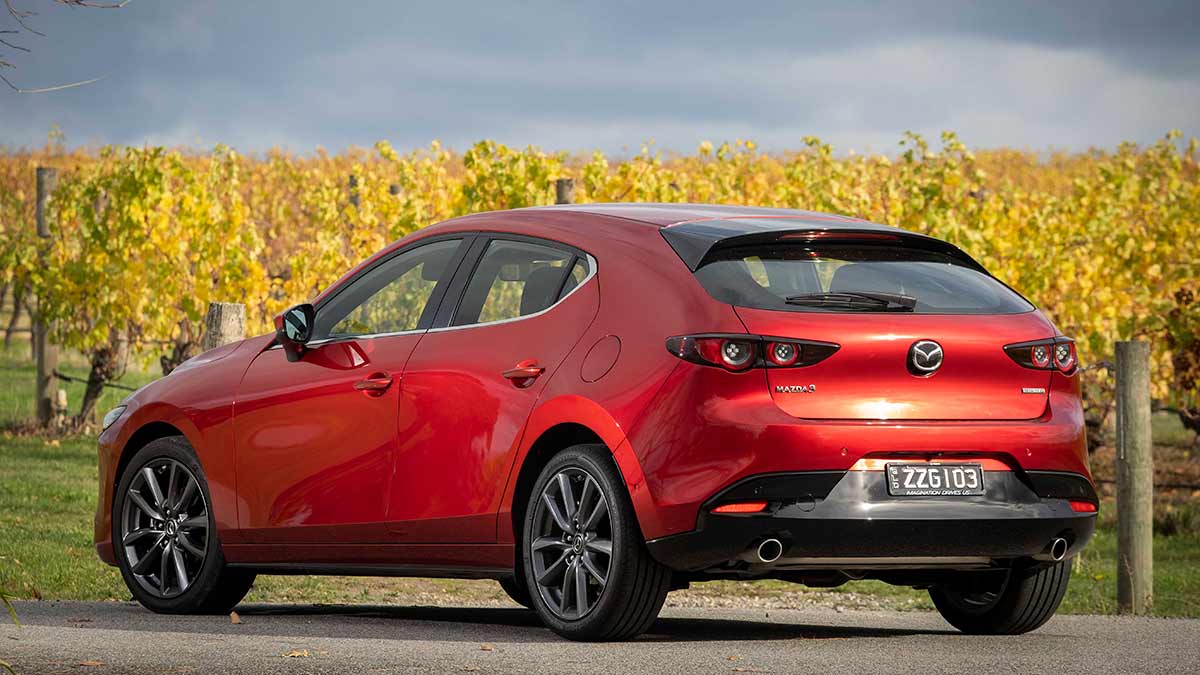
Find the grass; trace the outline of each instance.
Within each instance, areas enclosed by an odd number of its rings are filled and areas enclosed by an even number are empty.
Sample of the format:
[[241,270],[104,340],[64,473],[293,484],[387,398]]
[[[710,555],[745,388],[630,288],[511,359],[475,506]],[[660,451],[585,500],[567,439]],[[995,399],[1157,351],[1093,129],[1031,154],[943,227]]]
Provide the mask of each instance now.
[[[127,600],[130,596],[117,571],[99,562],[92,546],[93,517],[97,500],[97,465],[94,439],[86,437],[51,439],[0,431],[0,590],[16,598],[99,600]],[[261,578],[247,600],[251,602],[434,604],[488,604],[509,602],[496,584],[489,581],[286,576]],[[691,589],[670,594],[668,605],[685,606],[832,607],[902,609],[932,609],[926,593],[873,581],[855,582],[836,589],[811,589],[780,581],[739,582],[718,581],[694,584]],[[1200,527],[1178,527],[1172,536],[1155,535],[1155,613],[1164,616],[1200,616]],[[1075,560],[1074,575],[1062,611],[1074,613],[1111,613],[1115,611],[1115,509],[1111,500],[1105,500],[1098,532],[1089,547]],[[33,372],[26,356],[27,342],[0,355],[0,426],[26,421],[32,413]],[[124,392],[109,391],[99,405],[101,411],[118,402]],[[81,359],[64,359],[65,368],[86,369]],[[1182,509],[1195,509],[1194,497],[1187,497]],[[1176,434],[1179,444],[1191,443],[1187,434]],[[1169,426],[1169,420],[1156,418],[1156,429]],[[133,374],[134,382],[146,381],[150,375]]]

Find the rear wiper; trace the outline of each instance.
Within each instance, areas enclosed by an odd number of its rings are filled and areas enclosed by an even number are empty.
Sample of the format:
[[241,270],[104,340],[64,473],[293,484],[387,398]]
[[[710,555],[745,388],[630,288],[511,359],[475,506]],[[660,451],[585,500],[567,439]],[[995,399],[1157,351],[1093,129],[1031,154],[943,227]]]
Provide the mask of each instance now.
[[788,296],[784,301],[788,304],[799,306],[868,311],[913,312],[917,301],[916,298],[904,295],[880,292],[828,292]]

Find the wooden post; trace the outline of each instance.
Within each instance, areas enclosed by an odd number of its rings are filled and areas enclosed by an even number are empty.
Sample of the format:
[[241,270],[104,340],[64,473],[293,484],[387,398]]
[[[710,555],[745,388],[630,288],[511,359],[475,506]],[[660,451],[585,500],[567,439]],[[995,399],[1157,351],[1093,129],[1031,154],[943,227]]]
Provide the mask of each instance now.
[[356,175],[351,174],[348,179],[348,183],[350,195],[349,200],[351,205],[358,208],[360,204],[360,200],[358,188],[358,179]]
[[1150,345],[1143,341],[1123,341],[1116,344],[1117,473],[1118,558],[1117,585],[1118,613],[1144,614],[1149,612],[1153,598],[1153,473],[1150,380]]
[[571,204],[574,200],[574,180],[571,178],[560,178],[555,181],[556,204]]
[[239,303],[222,303],[212,302],[209,306],[205,321],[205,328],[201,348],[205,351],[243,339],[245,330],[245,306]]
[[[57,347],[49,342],[48,338],[51,328],[40,316],[40,299],[36,301],[38,309],[32,313],[34,320],[30,330],[36,364],[36,378],[35,397],[37,425],[45,427],[52,422],[54,415],[54,406],[57,387],[57,380],[54,374],[58,364],[58,354]],[[49,239],[51,235],[48,219],[48,209],[51,196],[57,185],[57,168],[36,167],[36,234],[39,239]]]

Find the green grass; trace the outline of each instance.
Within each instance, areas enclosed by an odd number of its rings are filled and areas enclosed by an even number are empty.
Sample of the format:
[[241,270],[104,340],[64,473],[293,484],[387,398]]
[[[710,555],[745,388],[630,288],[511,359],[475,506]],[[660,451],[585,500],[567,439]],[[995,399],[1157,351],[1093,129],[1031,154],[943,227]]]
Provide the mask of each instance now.
[[[81,436],[55,440],[0,431],[0,589],[17,598],[127,600],[130,596],[116,570],[99,562],[92,546],[93,518],[98,496],[95,439]],[[437,604],[506,602],[503,592],[491,581],[286,576],[261,578],[247,600],[257,602]],[[810,589],[780,581],[741,582],[723,581],[698,584],[670,596],[668,604],[691,605],[791,607],[812,605],[898,609],[927,609],[932,607],[925,592],[868,581],[851,583],[836,589]],[[1155,614],[1167,616],[1200,616],[1200,532],[1193,528],[1171,536],[1155,536]],[[1112,502],[1102,506],[1101,526],[1089,547],[1078,558],[1063,611],[1075,613],[1111,613],[1115,611],[1115,536]],[[16,348],[0,357],[0,419],[18,422],[32,414],[32,367]],[[117,403],[121,393],[108,393],[101,407]]]

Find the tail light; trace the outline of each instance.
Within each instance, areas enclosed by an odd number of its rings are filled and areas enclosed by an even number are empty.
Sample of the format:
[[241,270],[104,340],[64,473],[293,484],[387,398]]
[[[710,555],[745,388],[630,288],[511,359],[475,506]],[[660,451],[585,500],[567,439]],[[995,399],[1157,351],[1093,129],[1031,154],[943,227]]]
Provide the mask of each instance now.
[[801,367],[812,365],[827,358],[840,348],[838,344],[807,340],[738,334],[708,334],[704,335],[674,336],[667,339],[666,348],[674,355],[687,361],[704,365],[721,367],[732,372],[742,372],[756,367],[779,368]]
[[1041,340],[1012,344],[1004,347],[1005,352],[1017,363],[1023,367],[1042,370],[1056,370],[1066,375],[1074,374],[1078,364],[1075,342],[1070,338],[1062,337]]

